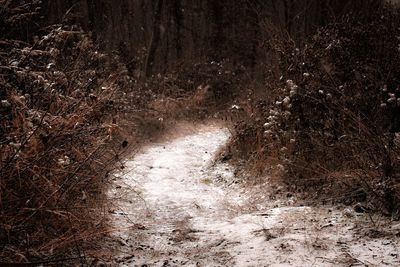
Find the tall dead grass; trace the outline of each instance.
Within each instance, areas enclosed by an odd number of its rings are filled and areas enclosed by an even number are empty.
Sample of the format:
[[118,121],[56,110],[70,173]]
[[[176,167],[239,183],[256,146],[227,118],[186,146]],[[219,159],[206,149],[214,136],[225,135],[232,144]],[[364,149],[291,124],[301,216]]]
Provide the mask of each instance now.
[[250,120],[241,123],[237,128],[233,146],[240,155],[248,143],[252,144],[250,151],[245,154],[258,169],[260,173],[271,171],[269,165],[278,160],[287,184],[320,199],[346,202],[363,201],[370,203],[373,208],[396,214],[400,194],[398,181],[399,171],[400,93],[400,74],[397,66],[400,61],[399,47],[400,25],[399,10],[389,7],[367,17],[347,15],[328,26],[319,30],[303,47],[296,47],[295,42],[278,30],[269,31],[271,42],[266,45],[267,53],[274,55],[280,68],[270,72],[266,80],[267,96],[261,99],[253,99],[254,114]]
[[[12,38],[13,34],[8,32],[8,39],[0,39],[0,118],[0,264],[39,263],[50,263],[54,264],[69,257],[76,262],[86,263],[85,246],[102,234],[106,229],[108,213],[104,201],[109,172],[118,166],[120,154],[126,151],[127,144],[118,125],[120,113],[129,112],[125,93],[130,83],[123,67],[106,55],[96,50],[89,37],[73,26],[56,25],[48,28],[31,42],[27,42]],[[17,1],[8,1],[9,5],[4,5],[1,11],[3,15],[10,15],[2,18],[2,26],[14,27],[17,17],[22,24],[29,23],[31,16],[24,16],[31,6],[30,4],[19,6]]]
[[141,91],[151,90],[156,97],[150,101],[149,108],[156,112],[160,118],[166,118],[182,120],[190,119],[195,120],[208,118],[219,112],[226,110],[235,98],[239,95],[242,88],[244,75],[245,71],[243,66],[236,66],[227,60],[219,62],[203,60],[198,62],[187,62],[171,67],[169,72],[163,75],[160,74],[147,80],[145,84],[140,86],[144,87]]

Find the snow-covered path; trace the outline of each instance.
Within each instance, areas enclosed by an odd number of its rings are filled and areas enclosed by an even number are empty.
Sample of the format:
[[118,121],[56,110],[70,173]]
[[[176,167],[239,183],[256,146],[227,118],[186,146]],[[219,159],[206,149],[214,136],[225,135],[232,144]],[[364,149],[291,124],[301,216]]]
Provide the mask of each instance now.
[[[115,231],[114,236],[118,243],[114,253],[116,265],[123,266],[364,266],[400,265],[398,247],[399,239],[388,235],[375,239],[359,231],[370,225],[370,218],[366,215],[356,215],[343,209],[294,206],[290,195],[286,200],[277,200],[268,193],[268,183],[258,188],[244,188],[236,184],[228,185],[234,180],[232,166],[220,163],[213,164],[214,156],[228,140],[230,135],[227,129],[218,125],[195,125],[189,131],[187,126],[178,126],[176,132],[187,132],[179,137],[153,144],[145,149],[126,164],[126,171],[115,180],[115,185],[110,193],[116,206],[112,209]],[[377,222],[384,227],[384,219]]]

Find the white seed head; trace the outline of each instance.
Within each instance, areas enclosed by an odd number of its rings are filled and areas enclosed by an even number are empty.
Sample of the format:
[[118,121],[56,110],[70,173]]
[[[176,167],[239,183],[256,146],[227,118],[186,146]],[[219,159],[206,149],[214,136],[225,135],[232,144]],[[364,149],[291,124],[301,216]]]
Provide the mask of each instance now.
[[11,105],[8,100],[1,100],[1,106],[5,108],[10,107],[11,107]]
[[55,67],[55,64],[53,63],[49,63],[46,68],[50,70],[51,69]]
[[285,97],[283,101],[282,102],[282,103],[285,108],[289,108],[288,107],[291,101],[290,97]]

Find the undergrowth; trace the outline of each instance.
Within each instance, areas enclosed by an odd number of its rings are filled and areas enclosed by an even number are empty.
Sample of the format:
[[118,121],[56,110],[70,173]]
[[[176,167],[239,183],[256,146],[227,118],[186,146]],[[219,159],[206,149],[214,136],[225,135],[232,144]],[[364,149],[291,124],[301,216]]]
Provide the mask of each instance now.
[[149,106],[161,115],[178,119],[190,119],[199,120],[206,119],[215,114],[221,113],[228,109],[233,100],[237,98],[241,93],[244,79],[246,72],[244,67],[234,65],[228,60],[217,62],[210,60],[202,60],[204,61],[186,62],[171,67],[169,71],[163,75],[159,74],[147,80],[144,86],[152,89],[157,97]]
[[46,260],[54,264],[59,259],[70,257],[76,261],[84,261],[86,255],[83,247],[107,231],[107,212],[104,201],[109,172],[119,165],[119,155],[125,151],[128,144],[119,126],[122,117],[138,106],[128,95],[133,82],[126,74],[125,68],[111,57],[96,50],[89,37],[76,26],[56,25],[37,30],[31,40],[7,30],[27,26],[38,14],[39,2],[7,1],[7,5],[3,5],[1,22],[2,36],[0,43],[0,230],[0,264],[11,263],[42,262]]
[[96,249],[98,238],[108,235],[110,231],[107,192],[114,170],[123,166],[123,154],[128,153],[164,130],[167,125],[179,119],[204,119],[230,102],[239,86],[241,68],[233,67],[228,62],[180,63],[165,75],[159,74],[145,80],[136,80],[131,77],[119,57],[99,51],[88,35],[78,26],[66,24],[46,25],[41,16],[41,1],[0,1],[0,29],[2,35],[0,41],[0,253],[0,264],[56,264],[69,262],[87,264],[89,258],[96,258]]
[[248,158],[254,171],[259,175],[275,173],[280,173],[288,185],[313,197],[327,201],[351,203],[361,201],[370,204],[371,209],[385,210],[390,213],[397,213],[400,194],[399,182],[400,144],[400,75],[398,65],[400,61],[400,19],[398,11],[388,8],[364,18],[348,15],[321,29],[299,49],[294,42],[280,31],[268,29],[270,38],[266,43],[267,52],[275,55],[280,68],[271,67],[266,80],[265,93],[261,99],[253,98],[252,103],[254,109],[248,120],[237,125],[235,138],[232,144],[232,151],[243,158]]

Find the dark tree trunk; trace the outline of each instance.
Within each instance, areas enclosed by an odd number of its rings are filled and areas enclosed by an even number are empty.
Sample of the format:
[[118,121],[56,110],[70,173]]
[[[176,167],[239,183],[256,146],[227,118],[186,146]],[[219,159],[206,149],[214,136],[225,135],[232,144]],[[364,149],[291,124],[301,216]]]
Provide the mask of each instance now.
[[175,36],[175,41],[176,55],[177,59],[180,59],[182,55],[182,32],[183,16],[182,11],[181,0],[174,0],[173,5],[173,19],[175,26],[175,31],[176,29]]
[[161,20],[162,14],[163,0],[157,0],[157,2],[155,8],[154,17],[153,30],[152,37],[150,43],[146,60],[145,69],[145,76],[149,78],[152,74],[156,52],[159,44],[160,38],[160,34]]
[[225,38],[223,32],[223,18],[224,20],[223,3],[220,2],[222,1],[209,0],[209,8],[211,12],[211,42],[210,46],[211,50],[211,57],[215,59],[215,60],[219,60],[222,52],[225,41]]

